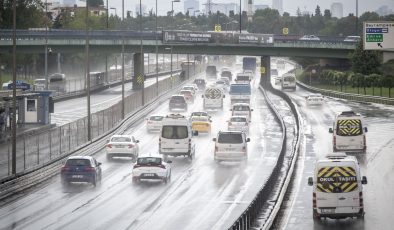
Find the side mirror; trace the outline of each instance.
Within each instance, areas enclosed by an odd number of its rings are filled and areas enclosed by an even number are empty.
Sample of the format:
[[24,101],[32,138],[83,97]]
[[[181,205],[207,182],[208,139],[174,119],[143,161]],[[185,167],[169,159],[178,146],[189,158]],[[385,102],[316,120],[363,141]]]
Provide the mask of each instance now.
[[198,131],[193,131],[192,135],[193,133],[193,136],[198,136]]
[[246,142],[250,142],[250,138],[246,138]]
[[313,185],[313,178],[312,177],[308,177],[308,185],[311,186]]
[[368,128],[366,127],[364,127],[364,131],[367,132],[368,132]]
[[367,177],[366,176],[362,176],[361,184],[362,183],[363,184],[367,184]]
[[100,166],[103,164],[100,162],[98,162],[97,165]]
[[169,160],[165,163],[173,163],[171,162],[173,161]]
[[253,109],[249,110],[252,111],[253,111]]
[[211,139],[216,142],[216,138]]
[[136,140],[135,143],[139,143],[139,140]]
[[333,133],[333,128],[329,128],[329,133]]

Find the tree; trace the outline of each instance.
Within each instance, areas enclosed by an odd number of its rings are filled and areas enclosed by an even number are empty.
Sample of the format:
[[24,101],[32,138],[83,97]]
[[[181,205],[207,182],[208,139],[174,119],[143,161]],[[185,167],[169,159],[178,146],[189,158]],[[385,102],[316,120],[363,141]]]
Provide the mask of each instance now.
[[357,45],[355,50],[350,56],[353,71],[357,73],[362,73],[360,74],[368,75],[374,73],[379,73],[380,61],[379,53],[377,51],[363,50],[363,45],[361,40]]
[[331,16],[331,11],[327,9],[325,9],[324,12],[324,18],[326,21],[331,19],[332,15]]
[[318,4],[315,10],[315,16],[321,16],[321,12],[320,7]]
[[392,75],[385,75],[382,80],[382,85],[385,85],[383,86],[388,87],[389,91],[389,98],[391,98],[391,90],[394,86],[394,76]]
[[[43,27],[45,26],[45,15],[43,12],[44,6],[41,0],[17,0],[16,11],[17,11],[16,18],[16,23],[17,29],[23,29]],[[13,0],[0,0],[0,29],[11,29],[13,24],[13,19],[12,15],[13,9]]]
[[368,82],[368,86],[371,87],[372,87],[372,93],[373,97],[375,95],[374,90],[375,87],[378,86],[379,86],[379,81],[381,77],[381,75],[377,74],[371,74],[366,77],[366,81]]
[[85,0],[88,2],[89,6],[96,7],[98,7],[104,5],[104,4],[103,0]]

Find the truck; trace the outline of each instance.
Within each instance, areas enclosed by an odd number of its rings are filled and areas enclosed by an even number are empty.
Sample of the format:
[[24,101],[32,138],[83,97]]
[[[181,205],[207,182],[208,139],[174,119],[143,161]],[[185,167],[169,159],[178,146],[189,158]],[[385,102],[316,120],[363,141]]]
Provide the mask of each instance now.
[[235,83],[237,84],[231,84],[229,93],[230,95],[231,104],[235,103],[240,102],[250,103],[251,93],[251,88],[250,84],[241,84]]
[[256,61],[256,57],[244,57],[243,60],[243,71],[247,70],[251,70],[254,74],[256,71],[257,64]]

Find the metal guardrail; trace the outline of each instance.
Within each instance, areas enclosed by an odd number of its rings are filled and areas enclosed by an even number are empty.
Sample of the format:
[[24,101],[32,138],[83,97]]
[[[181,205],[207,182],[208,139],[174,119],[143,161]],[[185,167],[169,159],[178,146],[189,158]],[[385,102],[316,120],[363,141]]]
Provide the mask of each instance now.
[[394,105],[394,98],[381,97],[377,96],[363,95],[358,94],[346,93],[335,91],[322,89],[310,86],[298,81],[297,80],[297,85],[307,90],[315,93],[319,93],[323,95],[333,97],[350,100],[354,101],[365,102],[377,103],[379,104]]
[[271,91],[285,100],[289,105],[295,117],[297,134],[294,143],[292,152],[293,152],[291,159],[291,164],[285,173],[285,177],[282,181],[278,183],[278,179],[282,171],[287,149],[286,145],[287,141],[287,137],[286,126],[275,107],[266,94],[262,88],[262,90],[265,97],[271,110],[275,115],[276,119],[280,122],[283,131],[282,142],[282,147],[276,163],[266,182],[246,209],[230,228],[232,230],[244,230],[249,229],[260,213],[264,205],[268,200],[271,193],[279,184],[280,190],[278,197],[272,201],[274,207],[269,215],[268,220],[263,224],[263,229],[269,229],[272,225],[275,218],[279,210],[285,193],[289,184],[291,176],[293,173],[295,163],[298,156],[300,136],[300,122],[298,110],[290,98],[290,97],[281,91],[271,88]]

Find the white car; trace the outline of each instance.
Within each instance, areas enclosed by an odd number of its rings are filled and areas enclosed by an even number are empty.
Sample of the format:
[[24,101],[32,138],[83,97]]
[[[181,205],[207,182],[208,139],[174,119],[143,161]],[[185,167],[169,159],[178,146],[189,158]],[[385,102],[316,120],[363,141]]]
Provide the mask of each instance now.
[[251,139],[247,138],[245,132],[239,131],[219,131],[217,137],[212,139],[215,143],[214,154],[214,159],[216,162],[225,161],[233,161],[246,160],[248,157],[247,143]]
[[306,103],[308,106],[321,105],[322,105],[324,101],[324,97],[320,94],[308,94],[310,95],[306,96]]
[[134,136],[128,135],[113,135],[109,140],[106,146],[106,155],[108,160],[110,160],[114,157],[131,157],[134,162],[137,158],[139,154],[139,140],[135,140]]
[[156,130],[160,130],[162,125],[162,121],[164,117],[163,115],[152,115],[148,117],[150,118],[145,119],[147,120],[146,128],[147,127],[148,132],[151,131]]
[[249,130],[249,123],[247,117],[243,116],[232,116],[228,122],[228,131],[241,131],[248,132]]
[[139,182],[142,180],[161,180],[165,183],[169,182],[171,178],[171,170],[170,161],[165,162],[161,154],[151,154],[138,157],[136,162],[133,167],[132,174],[132,182]]
[[196,95],[197,89],[196,90],[195,86],[191,85],[187,85],[183,86],[181,90],[188,90],[192,91],[194,97]]
[[308,41],[320,41],[320,38],[314,35],[304,35],[304,36],[299,39],[299,40]]
[[248,122],[252,121],[251,120],[251,111],[252,113],[253,109],[251,109],[249,104],[247,103],[235,103],[232,105],[232,109],[229,110],[232,111],[232,116],[244,116],[246,117]]

